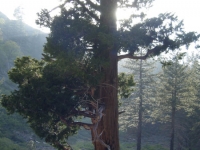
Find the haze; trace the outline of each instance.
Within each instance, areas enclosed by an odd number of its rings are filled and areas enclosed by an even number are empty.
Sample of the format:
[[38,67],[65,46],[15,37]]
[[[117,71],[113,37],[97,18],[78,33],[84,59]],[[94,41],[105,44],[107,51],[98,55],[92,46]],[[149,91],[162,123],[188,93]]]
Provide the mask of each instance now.
[[[155,0],[154,4],[153,2],[153,7],[149,9],[148,14],[149,17],[157,16],[160,13],[170,12],[174,13],[178,16],[180,20],[184,19],[185,28],[186,30],[195,31],[200,31],[199,26],[200,28],[200,23],[198,20],[198,14],[200,14],[200,10],[199,7],[200,1],[198,0],[189,0],[191,1],[183,0]],[[25,9],[22,11],[24,12],[23,21],[29,25],[35,28],[39,29],[43,31],[48,32],[48,30],[44,29],[42,29],[34,23],[37,17],[36,13],[40,11],[43,8],[51,9],[55,7],[59,2],[61,0],[8,0],[0,0],[1,5],[0,6],[0,11],[7,15],[10,19],[14,19],[13,15],[14,9],[20,6]],[[122,18],[126,16],[128,12],[124,11],[117,12],[118,18]]]

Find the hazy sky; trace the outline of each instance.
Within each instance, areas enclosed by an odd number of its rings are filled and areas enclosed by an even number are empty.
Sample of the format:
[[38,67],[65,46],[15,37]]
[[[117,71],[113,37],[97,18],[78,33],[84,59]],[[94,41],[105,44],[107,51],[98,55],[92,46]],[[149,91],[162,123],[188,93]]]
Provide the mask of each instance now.
[[[187,30],[200,32],[200,23],[199,18],[200,10],[199,8],[200,4],[200,0],[155,0],[154,5],[149,11],[148,14],[150,16],[156,16],[160,13],[171,12],[176,14],[179,18],[184,20],[185,28]],[[42,8],[46,8],[50,9],[54,8],[59,1],[60,0],[0,0],[0,11],[7,15],[10,19],[13,19],[13,15],[14,9],[20,6],[25,9],[22,11],[24,12],[23,21],[28,24],[36,28],[37,27],[39,26],[35,25],[36,16],[36,13],[40,11]],[[127,14],[122,14],[125,15]]]
[[39,28],[39,26],[35,24],[35,19],[36,21],[37,17],[36,13],[39,12],[40,12],[40,10],[44,8],[51,9],[55,7],[59,2],[59,0],[0,0],[0,11],[4,13],[6,15],[11,19],[14,19],[13,14],[16,7],[21,6],[23,9],[24,14],[23,19],[24,22],[31,26],[35,28]]

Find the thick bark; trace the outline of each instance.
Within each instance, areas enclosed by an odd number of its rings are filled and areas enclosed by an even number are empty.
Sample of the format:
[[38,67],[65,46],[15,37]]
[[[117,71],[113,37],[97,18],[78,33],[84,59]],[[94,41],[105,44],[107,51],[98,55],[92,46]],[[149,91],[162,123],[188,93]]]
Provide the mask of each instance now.
[[[99,122],[97,130],[97,134],[100,135],[102,132],[102,136],[100,138],[106,145],[110,147],[110,150],[119,150],[119,144],[118,125],[118,109],[117,90],[117,54],[115,53],[110,52],[110,65],[105,71],[105,77],[104,81],[100,86],[100,102],[104,104],[105,106],[105,111],[102,113],[106,114],[103,116],[101,121]],[[95,150],[107,150],[108,148],[100,141],[96,141],[94,142]],[[93,134],[93,138],[95,138],[94,136]]]
[[[101,103],[105,105],[104,115],[101,120],[98,124],[98,126],[96,130],[98,135],[101,135],[98,140],[94,141],[93,140],[94,144],[95,150],[108,150],[106,149],[115,150],[119,150],[119,143],[118,122],[118,104],[117,93],[118,89],[117,84],[117,78],[118,74],[117,67],[118,60],[117,55],[117,50],[115,47],[115,43],[111,44],[113,45],[104,45],[100,46],[102,50],[101,54],[103,54],[103,57],[108,60],[108,65],[101,68],[104,75],[104,78],[101,83],[97,91],[98,92],[99,92],[98,96]],[[115,0],[101,0],[100,10],[101,8],[100,27],[104,28],[105,34],[109,34],[114,36],[114,34],[116,31],[116,14],[115,14],[117,6],[117,1]],[[94,140],[96,138],[94,132],[96,131],[92,131]]]

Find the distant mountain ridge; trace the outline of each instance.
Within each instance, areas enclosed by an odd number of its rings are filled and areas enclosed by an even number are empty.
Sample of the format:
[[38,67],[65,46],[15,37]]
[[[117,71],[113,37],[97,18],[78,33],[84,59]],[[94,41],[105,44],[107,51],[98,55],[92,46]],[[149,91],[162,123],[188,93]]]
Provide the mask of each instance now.
[[6,15],[1,12],[0,13],[0,31],[4,41],[6,41],[10,40],[16,42],[20,47],[21,51],[23,54],[23,55],[27,56],[27,55],[35,58],[40,59],[42,55],[41,55],[43,50],[43,46],[46,41],[46,36],[47,38],[48,34],[43,32],[28,25],[19,20],[10,20]]
[[[10,20],[6,15],[1,12],[0,13],[0,27],[3,33],[4,31],[5,35],[4,35],[6,39],[10,37],[16,36],[17,35],[16,32],[19,32],[20,36],[25,35],[30,35],[28,36],[38,34],[43,34],[47,35],[48,34],[44,33],[43,32],[28,25],[22,21],[18,20]],[[5,33],[8,33],[8,31],[6,32],[7,29],[11,29],[11,31],[15,31],[10,35]],[[24,30],[22,31],[18,31],[20,28]],[[4,27],[4,25],[7,25],[7,27]],[[16,26],[11,26],[14,25]],[[13,30],[14,29],[16,30]]]

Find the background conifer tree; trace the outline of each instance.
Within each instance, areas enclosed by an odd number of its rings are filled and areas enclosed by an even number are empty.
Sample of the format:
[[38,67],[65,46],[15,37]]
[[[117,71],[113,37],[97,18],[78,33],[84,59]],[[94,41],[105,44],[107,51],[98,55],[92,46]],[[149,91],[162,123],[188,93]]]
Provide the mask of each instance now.
[[156,74],[154,68],[155,70],[155,63],[151,60],[147,61],[141,60],[128,60],[124,66],[126,68],[134,75],[134,80],[136,84],[135,88],[133,92],[129,98],[124,100],[123,101],[122,109],[126,110],[124,114],[120,116],[120,124],[123,129],[132,128],[136,127],[137,129],[137,150],[141,150],[142,129],[142,124],[151,121],[150,114],[151,116],[151,110],[153,107],[151,106],[152,102],[150,101],[155,101],[156,83]]
[[170,150],[173,150],[177,148],[181,148],[181,149],[185,146],[183,141],[187,139],[184,139],[185,135],[181,133],[185,132],[187,125],[186,127],[187,121],[184,119],[183,121],[183,116],[186,116],[184,109],[186,107],[185,105],[188,100],[190,96],[188,91],[189,89],[187,83],[188,78],[189,80],[189,75],[186,70],[187,66],[183,64],[180,63],[180,60],[183,54],[182,53],[174,55],[170,61],[169,60],[170,64],[164,67],[162,72],[159,78],[160,83],[158,85],[159,87],[157,93],[158,93],[157,102],[158,104],[156,109],[155,110],[156,114],[162,122],[170,122]]

